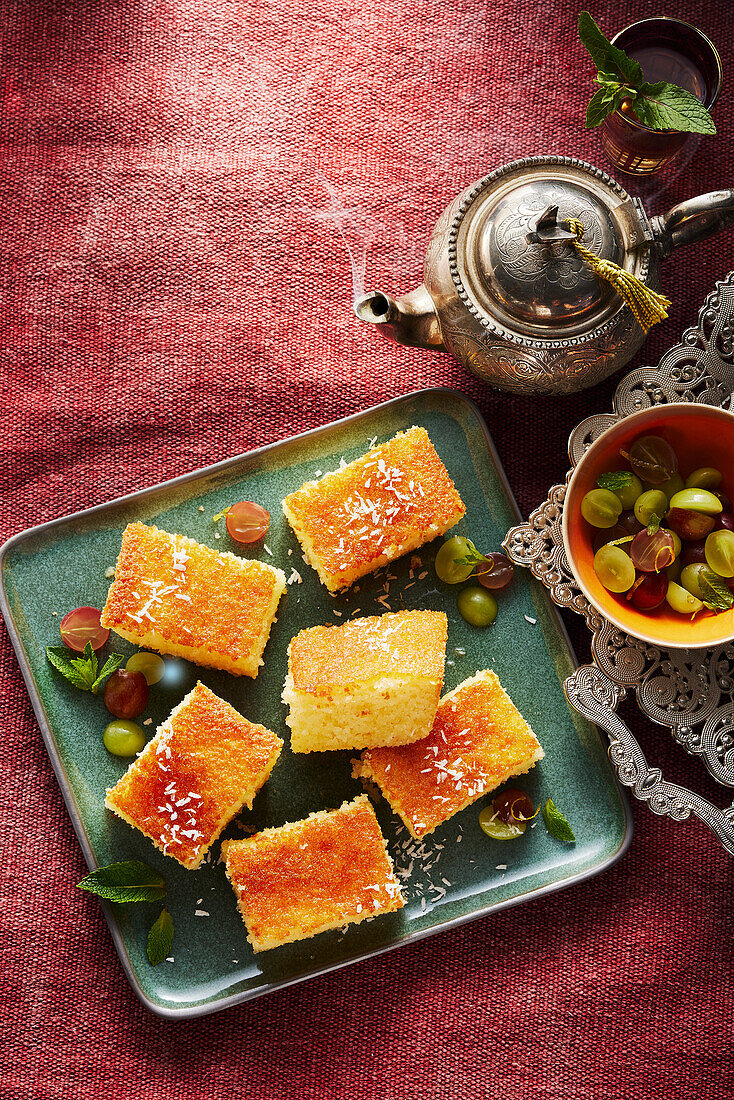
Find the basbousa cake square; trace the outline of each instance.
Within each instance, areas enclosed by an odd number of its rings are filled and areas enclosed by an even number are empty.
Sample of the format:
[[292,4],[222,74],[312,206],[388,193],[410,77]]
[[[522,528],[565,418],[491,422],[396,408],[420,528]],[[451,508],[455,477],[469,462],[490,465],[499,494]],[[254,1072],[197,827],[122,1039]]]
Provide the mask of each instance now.
[[290,706],[287,722],[291,728],[291,750],[298,753],[382,745],[400,745],[426,737],[431,729],[442,689],[447,635],[447,616],[442,612],[419,610],[404,611],[351,620],[340,626],[319,626],[303,630],[292,639],[289,648],[289,668],[282,699]]
[[439,536],[457,523],[465,513],[465,506],[424,428],[413,427],[345,466],[303,486],[283,501],[284,512],[300,543],[308,561],[330,591],[336,591]]
[[526,773],[545,755],[533,732],[509,698],[493,671],[485,670],[466,680],[440,702],[431,734],[423,740],[403,747],[369,749],[354,765],[355,776],[373,780],[414,837],[425,836],[446,820],[510,778]]
[[222,669],[237,675],[257,676],[278,604],[286,583],[283,571],[258,561],[243,559],[226,552],[221,554],[188,538],[134,522],[125,529],[113,580],[101,618],[102,624],[129,641],[164,654],[180,656],[200,665]]
[[254,951],[260,952],[400,909],[404,903],[375,813],[364,794],[332,812],[320,811],[301,821],[266,830],[251,837],[222,843],[226,872],[232,884]]
[[197,868],[223,829],[244,806],[251,808],[255,796],[269,777],[283,746],[283,740],[264,727],[250,722],[201,683],[197,684],[173,712],[115,786],[107,792],[106,806],[149,838],[157,848],[189,869]]

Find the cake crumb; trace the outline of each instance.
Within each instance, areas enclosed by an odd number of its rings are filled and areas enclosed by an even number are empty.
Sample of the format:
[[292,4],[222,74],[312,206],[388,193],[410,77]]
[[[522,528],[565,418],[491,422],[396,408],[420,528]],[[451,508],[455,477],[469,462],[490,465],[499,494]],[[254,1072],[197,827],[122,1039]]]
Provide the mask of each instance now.
[[52,613],[51,613],[53,617],[57,617],[58,613],[57,611],[52,611]]
[[199,505],[198,507],[198,511],[200,512],[204,512],[205,510],[203,505]]
[[208,911],[201,909],[196,909],[194,915],[197,917],[208,917],[211,915]]
[[151,725],[153,721],[151,717],[149,717],[144,720],[142,724],[145,726],[147,726]]
[[524,617],[527,622],[532,625],[534,625],[537,623],[537,619],[532,617],[525,614]]
[[215,532],[214,535],[214,539],[218,540],[221,539],[221,535],[219,532]]
[[111,565],[106,568],[105,572],[105,576],[108,580],[115,576],[115,566]]

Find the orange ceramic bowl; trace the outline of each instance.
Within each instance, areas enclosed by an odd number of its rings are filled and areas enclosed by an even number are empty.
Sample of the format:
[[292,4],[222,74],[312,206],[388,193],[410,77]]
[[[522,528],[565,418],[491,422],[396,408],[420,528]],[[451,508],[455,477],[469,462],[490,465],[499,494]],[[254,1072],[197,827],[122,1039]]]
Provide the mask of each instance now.
[[675,448],[683,478],[698,467],[713,466],[723,473],[722,490],[734,499],[734,414],[718,408],[687,403],[657,406],[626,417],[608,430],[591,445],[577,466],[570,480],[563,511],[563,539],[570,567],[584,595],[599,612],[622,630],[644,641],[660,647],[681,649],[713,647],[734,640],[734,609],[722,613],[701,612],[694,620],[673,611],[666,602],[653,612],[643,612],[634,608],[624,594],[609,593],[600,583],[593,569],[593,541],[596,531],[581,515],[582,497],[596,486],[597,479],[603,472],[631,469],[619,450],[628,450],[636,438],[646,435],[660,435]]

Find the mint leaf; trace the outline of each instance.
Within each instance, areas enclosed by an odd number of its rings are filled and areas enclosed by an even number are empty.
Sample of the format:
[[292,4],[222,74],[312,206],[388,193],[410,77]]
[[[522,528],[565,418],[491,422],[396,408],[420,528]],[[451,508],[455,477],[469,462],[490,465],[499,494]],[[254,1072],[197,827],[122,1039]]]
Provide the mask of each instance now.
[[700,587],[704,597],[705,606],[714,611],[723,611],[731,609],[734,605],[734,596],[723,578],[711,570],[707,569],[699,571],[698,578]]
[[608,115],[614,112],[618,106],[615,95],[610,96],[606,88],[602,88],[593,95],[587,107],[585,123],[585,128],[589,129],[598,127]]
[[93,683],[91,689],[95,695],[99,687],[105,678],[115,671],[121,666],[125,659],[124,655],[118,654],[111,654],[107,659],[101,671]]
[[559,840],[566,842],[575,842],[575,836],[566,818],[557,808],[551,799],[549,798],[543,807],[543,816],[548,831],[550,835]]
[[632,106],[635,115],[642,124],[654,130],[670,130],[706,134],[716,134],[716,128],[711,116],[706,108],[695,95],[673,84],[665,82],[659,82],[654,84],[644,83]]
[[644,78],[641,66],[636,60],[630,58],[621,50],[613,46],[603,34],[589,13],[583,10],[579,15],[578,30],[581,41],[589,53],[599,73],[609,80],[613,80],[638,88],[643,84]]
[[649,518],[647,529],[647,534],[650,536],[654,535],[660,528],[661,519],[654,513]]
[[54,647],[49,646],[46,650],[47,658],[52,665],[61,673],[68,678],[75,674],[69,655],[69,650],[64,646]]
[[74,686],[83,691],[90,691],[95,695],[103,679],[122,664],[125,658],[119,654],[110,654],[102,670],[98,675],[98,660],[90,642],[88,642],[81,657],[69,657],[70,651],[65,647],[47,647],[46,652],[48,661]]
[[147,955],[150,963],[154,966],[159,965],[169,954],[172,944],[174,929],[172,918],[165,907],[149,931],[147,942]]
[[596,484],[601,488],[614,492],[632,484],[633,475],[627,471],[617,471],[602,474],[597,480]]
[[98,869],[85,877],[77,886],[82,889],[107,900],[117,903],[160,900],[166,893],[164,880],[157,872],[141,861],[132,860],[112,864]]

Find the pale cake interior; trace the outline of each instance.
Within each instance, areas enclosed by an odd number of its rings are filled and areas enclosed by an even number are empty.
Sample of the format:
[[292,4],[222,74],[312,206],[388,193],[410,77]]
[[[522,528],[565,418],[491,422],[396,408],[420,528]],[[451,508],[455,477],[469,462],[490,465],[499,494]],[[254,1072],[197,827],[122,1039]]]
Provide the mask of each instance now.
[[297,753],[391,745],[403,745],[426,737],[432,726],[440,696],[441,684],[418,677],[384,676],[346,687],[333,687],[328,696],[312,695],[294,690],[292,676],[288,675],[282,699],[290,707],[287,721],[291,731],[291,750]]
[[289,650],[289,668],[282,699],[290,706],[286,720],[291,730],[291,748],[295,753],[404,744],[424,738],[430,732],[439,701],[443,678],[448,619],[443,612],[417,610],[398,612],[352,620],[340,626],[308,628],[292,638]]

